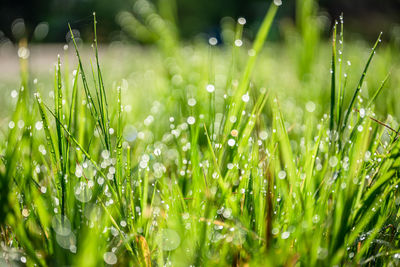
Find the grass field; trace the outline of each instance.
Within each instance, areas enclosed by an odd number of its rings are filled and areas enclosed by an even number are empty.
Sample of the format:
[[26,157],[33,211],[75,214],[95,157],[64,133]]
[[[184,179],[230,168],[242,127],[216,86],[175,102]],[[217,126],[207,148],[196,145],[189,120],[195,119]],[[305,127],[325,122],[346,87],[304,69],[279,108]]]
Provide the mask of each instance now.
[[[397,102],[400,82],[400,59],[398,47],[377,33],[377,42],[346,41],[345,26],[339,21],[333,30],[330,42],[319,41],[316,35],[299,35],[287,33],[286,40],[279,43],[265,42],[278,7],[272,4],[253,41],[241,37],[246,20],[239,18],[226,33],[223,45],[216,45],[216,39],[181,42],[164,21],[149,11],[143,15],[153,17],[152,23],[140,34],[159,41],[151,47],[124,46],[120,44],[98,48],[96,30],[101,24],[94,23],[94,39],[92,48],[76,45],[74,37],[60,56],[54,55],[54,65],[38,66],[29,63],[24,44],[18,48],[21,72],[18,77],[5,77],[0,85],[2,95],[0,115],[0,230],[1,246],[0,265],[11,266],[228,266],[396,266],[400,264],[399,233],[398,227],[400,146],[398,141],[400,108]],[[136,22],[128,14],[122,14],[119,19],[125,31]]]

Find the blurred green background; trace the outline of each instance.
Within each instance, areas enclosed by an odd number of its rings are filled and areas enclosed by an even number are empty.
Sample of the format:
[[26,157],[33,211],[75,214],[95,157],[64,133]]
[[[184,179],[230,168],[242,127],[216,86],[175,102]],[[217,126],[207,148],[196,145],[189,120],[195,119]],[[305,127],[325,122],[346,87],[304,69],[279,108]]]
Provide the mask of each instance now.
[[[25,23],[27,33],[31,42],[66,42],[67,22],[71,23],[72,27],[79,30],[82,37],[91,34],[92,11],[96,11],[100,25],[99,30],[102,43],[103,42],[125,39],[116,20],[118,13],[122,11],[132,11],[136,0],[34,0],[30,1],[2,0],[0,6],[0,42],[13,41],[17,40],[12,31],[12,25],[23,19]],[[257,28],[271,1],[261,0],[221,0],[209,1],[187,0],[152,0],[156,6],[164,4],[176,6],[173,7],[180,36],[186,39],[190,39],[201,33],[218,36],[219,32],[221,19],[228,16],[236,19],[241,16],[246,18],[248,23],[248,30],[246,34],[250,37]],[[400,0],[319,0],[318,5],[318,15],[323,22],[323,35],[326,37],[334,19],[338,19],[340,12],[344,13],[347,31],[366,39],[373,40],[381,30],[390,31],[397,31],[400,24]],[[272,38],[276,39],[282,37],[279,28],[285,25],[295,24],[296,16],[296,0],[284,0],[278,15],[279,22],[273,31]]]

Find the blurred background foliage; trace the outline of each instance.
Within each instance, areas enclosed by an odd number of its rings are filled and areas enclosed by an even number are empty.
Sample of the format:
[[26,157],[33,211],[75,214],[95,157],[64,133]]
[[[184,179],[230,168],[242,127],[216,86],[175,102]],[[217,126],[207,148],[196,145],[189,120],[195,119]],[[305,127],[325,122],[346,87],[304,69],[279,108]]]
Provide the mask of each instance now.
[[[97,11],[100,25],[99,32],[100,41],[106,42],[126,40],[127,36],[121,33],[117,20],[119,13],[124,11],[133,12],[136,0],[85,0],[3,0],[0,6],[0,38],[4,43],[7,38],[13,42],[17,39],[12,31],[12,27],[19,19],[23,19],[29,36],[32,42],[66,42],[67,22],[80,31],[81,36],[91,35],[92,12]],[[322,22],[321,26],[322,36],[327,37],[333,21],[343,12],[346,22],[347,31],[354,33],[355,37],[359,36],[371,40],[375,38],[377,33],[383,29],[387,29],[391,31],[399,31],[400,19],[400,0],[332,0],[306,1],[284,0],[284,4],[278,15],[278,23],[274,28],[271,35],[271,39],[280,39],[284,37],[282,32],[292,25],[301,25],[299,10],[296,5],[309,2],[318,7],[316,14]],[[158,9],[164,5],[170,5],[169,10],[175,13],[170,16],[177,19],[176,23],[179,34],[182,38],[191,39],[202,33],[219,37],[222,18],[227,17],[237,18],[245,17],[248,23],[246,35],[251,38],[258,27],[270,2],[265,0],[224,0],[208,1],[186,0],[151,0]],[[387,39],[395,34],[386,35]]]

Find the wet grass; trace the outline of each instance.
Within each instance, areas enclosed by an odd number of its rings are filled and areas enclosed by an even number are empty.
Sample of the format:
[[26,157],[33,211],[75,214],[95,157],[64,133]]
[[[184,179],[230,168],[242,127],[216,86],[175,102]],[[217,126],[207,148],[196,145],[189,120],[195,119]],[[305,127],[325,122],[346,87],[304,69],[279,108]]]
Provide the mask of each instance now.
[[100,266],[104,265],[157,266],[280,266],[398,265],[400,259],[398,226],[399,184],[398,170],[399,164],[398,121],[400,111],[394,98],[398,93],[400,65],[397,50],[389,44],[379,49],[381,34],[371,50],[359,43],[348,44],[344,51],[343,22],[339,22],[333,31],[333,44],[321,44],[308,38],[304,43],[315,44],[319,52],[292,58],[291,53],[302,53],[307,49],[292,42],[276,45],[265,43],[278,7],[272,4],[252,44],[242,37],[244,18],[238,20],[231,46],[218,46],[212,37],[207,45],[200,41],[186,46],[176,38],[172,28],[159,22],[150,8],[143,16],[153,16],[154,25],[148,25],[152,37],[160,41],[148,56],[122,55],[107,60],[121,62],[124,75],[103,63],[97,47],[96,18],[94,23],[93,62],[87,63],[73,37],[69,48],[76,51],[77,66],[72,71],[60,56],[55,65],[54,76],[33,78],[26,59],[22,58],[19,90],[12,92],[12,110],[3,113],[6,122],[1,125],[0,147],[1,151],[0,186],[1,264],[26,264],[30,266]]

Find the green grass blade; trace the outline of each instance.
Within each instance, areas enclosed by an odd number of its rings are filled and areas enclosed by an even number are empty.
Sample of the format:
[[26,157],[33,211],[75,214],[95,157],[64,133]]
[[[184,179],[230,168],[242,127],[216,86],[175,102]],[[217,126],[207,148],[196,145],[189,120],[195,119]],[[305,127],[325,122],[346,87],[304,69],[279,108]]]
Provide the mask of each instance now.
[[375,54],[378,45],[381,41],[381,39],[382,33],[380,33],[377,40],[374,45],[371,52],[363,71],[362,74],[352,98],[348,108],[344,119],[342,131],[344,130],[344,129],[347,125],[349,117],[352,112],[353,107],[355,103],[355,101],[360,91],[362,86],[369,67],[372,60]]

